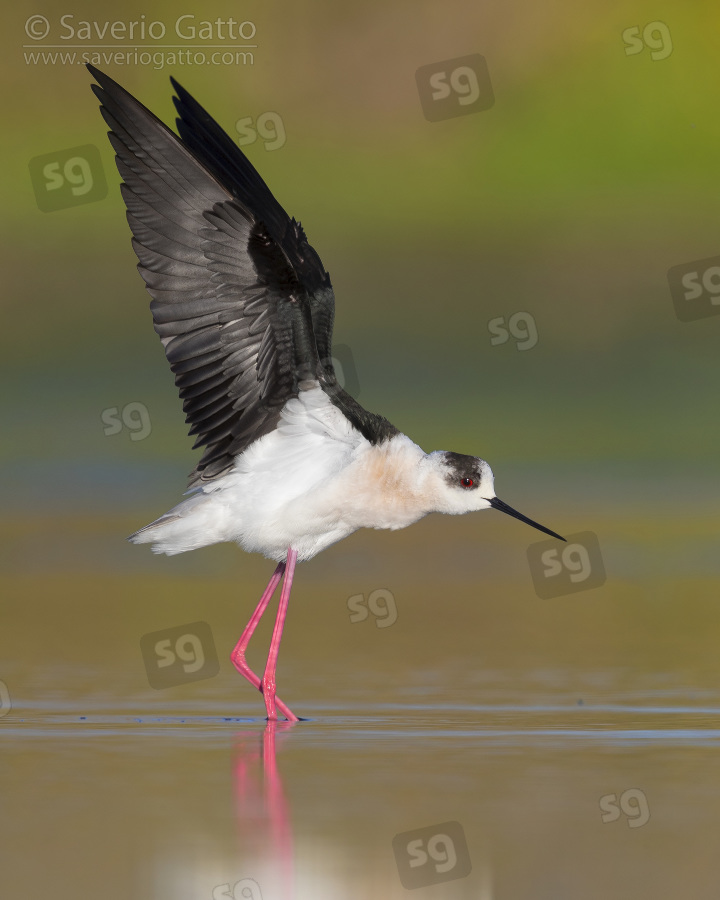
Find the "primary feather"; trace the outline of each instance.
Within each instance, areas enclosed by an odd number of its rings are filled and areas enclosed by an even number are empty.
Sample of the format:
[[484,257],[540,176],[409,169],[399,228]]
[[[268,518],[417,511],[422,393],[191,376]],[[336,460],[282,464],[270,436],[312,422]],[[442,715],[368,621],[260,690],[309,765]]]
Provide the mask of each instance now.
[[89,65],[99,84],[94,86],[114,149],[140,272],[151,296],[154,325],[163,343],[197,447],[206,448],[188,483],[192,487],[212,480],[230,471],[238,454],[276,427],[281,409],[305,381],[318,380],[332,399],[372,442],[396,432],[384,419],[366,412],[337,385],[331,358],[334,298],[329,277],[298,222],[289,218],[242,152],[189,94],[175,82],[181,140],[115,81]]

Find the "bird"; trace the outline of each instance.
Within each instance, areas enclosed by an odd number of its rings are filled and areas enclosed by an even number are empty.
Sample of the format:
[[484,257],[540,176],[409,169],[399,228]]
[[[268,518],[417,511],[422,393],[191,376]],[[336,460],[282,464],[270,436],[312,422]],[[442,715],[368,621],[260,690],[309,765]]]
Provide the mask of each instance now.
[[[381,415],[367,411],[340,385],[333,366],[332,342],[335,302],[331,279],[298,220],[289,217],[238,145],[172,76],[177,135],[111,77],[88,64],[115,156],[138,268],[150,295],[153,323],[174,376],[190,431],[203,453],[189,477],[186,499],[127,538],[134,544],[151,543],[153,552],[170,556],[221,542],[233,542],[278,564],[230,658],[236,669],[263,697],[268,720],[300,720],[276,693],[277,660],[297,561],[306,561],[361,528],[401,530],[433,512],[455,515],[487,509],[499,510],[556,539],[566,539],[515,510],[495,495],[493,470],[483,458],[450,451],[426,452]],[[261,678],[248,666],[245,650],[281,580],[282,588],[265,668]]]

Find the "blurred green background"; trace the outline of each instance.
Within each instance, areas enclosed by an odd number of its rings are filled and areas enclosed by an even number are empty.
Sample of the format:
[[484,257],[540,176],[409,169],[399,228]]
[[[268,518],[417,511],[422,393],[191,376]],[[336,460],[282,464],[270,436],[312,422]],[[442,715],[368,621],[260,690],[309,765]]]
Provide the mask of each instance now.
[[[29,16],[45,15],[57,44],[61,18],[173,23],[182,14],[255,23],[253,65],[100,65],[168,124],[174,122],[169,74],[188,88],[234,138],[236,121],[274,111],[282,120],[286,143],[270,152],[259,141],[243,148],[289,214],[298,217],[332,277],[337,300],[335,341],[350,349],[363,406],[383,414],[427,450],[442,448],[484,456],[494,468],[498,496],[562,534],[591,530],[599,537],[608,581],[594,591],[542,602],[535,596],[524,553],[540,536],[504,516],[430,517],[402,534],[358,533],[299,569],[279,669],[279,692],[301,714],[330,718],[350,709],[370,717],[385,704],[536,706],[626,706],[634,729],[639,708],[696,707],[714,723],[718,677],[718,408],[720,315],[682,323],[674,312],[667,270],[720,254],[720,10],[709,2],[468,3],[419,0],[346,6],[328,2],[150,3],[18,3],[7,11],[0,68],[4,79],[3,326],[0,330],[2,596],[0,657],[15,716],[64,712],[261,714],[262,705],[232,672],[227,656],[270,572],[271,564],[224,545],[167,560],[125,543],[124,536],[176,504],[197,458],[137,273],[113,155],[82,64],[27,64],[24,54],[42,49],[24,31]],[[621,874],[641,861],[656,879],[638,876],[633,896],[654,898],[670,881],[696,897],[715,896],[703,871],[715,856],[696,840],[717,817],[717,791],[701,790],[662,742],[655,757],[627,752],[626,771],[588,736],[586,761],[597,787],[549,755],[534,769],[484,770],[509,821],[498,868],[523,883],[505,897],[623,896]],[[332,832],[341,793],[348,834],[339,841],[379,859],[395,831],[477,814],[476,745],[454,783],[421,738],[414,739],[413,772],[428,775],[419,805],[394,790],[391,773],[406,766],[387,749],[407,722],[400,713],[371,765],[357,734],[347,740],[349,776],[328,781],[334,757],[284,751],[298,836]],[[211,623],[221,659],[221,676],[163,692],[149,690],[137,645],[142,634],[197,619]],[[414,74],[419,67],[475,53],[486,58],[496,102],[489,110],[432,123],[424,118]],[[104,199],[51,212],[39,210],[29,171],[30,160],[90,144],[98,148],[109,189]],[[606,849],[564,817],[564,809],[596,826],[598,795],[639,785],[646,773],[678,794],[663,808],[661,787],[649,799],[659,831],[643,828],[644,850]],[[64,809],[63,783],[76,784],[51,766],[58,748],[44,735],[48,758],[15,745],[24,778],[11,799],[13,811],[35,842],[44,800],[34,789],[48,776]],[[400,615],[391,629],[348,624],[347,598],[379,588],[393,591]],[[183,780],[185,793],[165,798],[170,836],[186,796],[216,812],[191,757],[167,772]],[[516,837],[529,822],[548,837],[544,877],[518,871]],[[492,345],[491,322],[521,312],[533,317],[538,343],[520,351],[514,338]],[[106,435],[103,414],[141,403],[151,428],[141,441],[129,426]],[[659,22],[667,29],[653,60],[651,45],[628,56],[624,32]],[[590,888],[582,864],[560,885],[553,874],[574,861],[597,858],[608,881]],[[92,797],[112,768],[106,760],[87,773],[84,796]],[[353,823],[366,815],[383,826],[381,847]],[[565,799],[531,807],[538,782]],[[250,659],[260,667],[270,625],[264,625]],[[133,895],[122,877],[104,888],[107,897]],[[162,783],[164,756],[154,744],[153,784]],[[91,832],[98,810],[90,802],[77,823]],[[26,883],[28,867],[19,866],[9,882],[15,894]],[[143,757],[132,742],[122,760],[143,770]],[[612,713],[589,713],[592,728],[610,727]],[[670,851],[681,839],[697,848],[697,859]],[[433,786],[446,792],[442,810],[432,804]],[[136,814],[117,826],[130,841]],[[153,896],[178,897],[166,879]],[[461,745],[458,736],[442,744],[442,758]],[[60,897],[83,894],[76,881]],[[382,787],[362,795],[374,777]]]
[[[174,122],[169,73],[188,87],[232,135],[237,119],[271,110],[281,116],[288,139],[278,151],[264,151],[260,140],[245,149],[284,206],[302,222],[332,276],[338,301],[336,340],[351,347],[358,372],[361,403],[382,412],[426,448],[447,447],[486,456],[501,477],[507,462],[592,464],[599,477],[614,463],[662,464],[666,477],[715,460],[719,425],[715,415],[717,317],[681,324],[674,314],[665,273],[672,265],[713,256],[720,247],[716,55],[718,10],[710,4],[562,4],[540,9],[529,3],[437,6],[428,1],[340,9],[330,3],[244,4],[241,15],[257,25],[253,66],[104,66],[164,120]],[[31,11],[45,14],[57,35],[64,5],[47,3],[12,11],[4,57],[7,172],[4,203],[5,326],[2,330],[3,460],[14,492],[20,474],[102,465],[194,464],[178,401],[149,317],[147,296],[135,270],[112,152],[82,65],[23,65],[24,20]],[[413,73],[422,64],[481,51],[487,60],[497,102],[487,111],[430,124],[423,117]],[[102,201],[47,213],[38,211],[27,169],[30,158],[88,143],[99,147],[110,191]],[[99,412],[133,401],[146,403],[153,425],[150,439],[130,443],[128,432],[105,438]],[[539,340],[530,351],[517,351],[514,340],[492,347],[487,322],[519,311],[533,315]],[[669,57],[653,61],[649,50],[626,56],[623,30],[665,20],[673,43]],[[127,6],[120,19],[174,22],[180,11],[173,3]],[[235,5],[218,3],[197,18],[240,17]],[[117,16],[77,3],[73,21]],[[62,476],[64,495],[79,474]]]
[[[696,518],[714,511],[717,494],[718,315],[682,323],[675,314],[667,279],[668,268],[713,256],[720,249],[716,56],[718,12],[712,5],[595,4],[538,9],[530,3],[488,4],[478,9],[413,2],[340,9],[329,3],[214,5],[211,11],[160,3],[129,6],[119,20],[164,23],[170,45],[178,16],[253,22],[252,65],[100,64],[163,119],[174,123],[169,74],[177,76],[235,138],[238,119],[276,112],[286,135],[283,146],[268,152],[261,139],[244,148],[280,201],[303,225],[333,278],[337,301],[336,342],[349,347],[362,404],[386,416],[427,450],[443,448],[484,456],[494,468],[499,496],[559,530],[578,531],[605,514]],[[135,268],[113,157],[80,54],[93,54],[77,39],[77,64],[25,64],[47,44],[57,47],[83,20],[116,21],[116,9],[48,3],[11,11],[4,56],[7,171],[4,183],[4,328],[0,331],[3,491],[10,533],[36,528],[39,517],[122,516],[118,539],[174,504],[197,457],[148,311],[148,297]],[[485,55],[496,100],[491,109],[430,124],[423,115],[414,75],[419,66],[478,52]],[[98,147],[109,189],[104,199],[50,212],[38,210],[28,161],[87,144]],[[516,312],[531,318],[537,343],[524,351],[514,337],[493,345],[492,322],[507,324]],[[50,31],[42,42],[25,34],[31,15],[44,15]],[[628,28],[641,35],[651,22],[649,45],[629,56]],[[484,538],[517,526],[494,518],[478,526]],[[147,411],[121,428],[119,417],[130,403]],[[51,552],[44,538],[29,545],[30,557]],[[17,571],[18,550],[7,544],[3,558]],[[127,555],[113,539],[104,553]],[[74,544],[80,569],[85,542]]]

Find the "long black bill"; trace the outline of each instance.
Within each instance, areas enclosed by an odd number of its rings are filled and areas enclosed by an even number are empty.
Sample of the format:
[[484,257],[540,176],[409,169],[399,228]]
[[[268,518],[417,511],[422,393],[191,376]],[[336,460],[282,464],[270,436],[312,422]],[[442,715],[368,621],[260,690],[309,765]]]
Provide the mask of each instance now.
[[489,500],[491,507],[507,514],[555,538],[565,541],[565,538],[525,516],[501,500],[496,497]]

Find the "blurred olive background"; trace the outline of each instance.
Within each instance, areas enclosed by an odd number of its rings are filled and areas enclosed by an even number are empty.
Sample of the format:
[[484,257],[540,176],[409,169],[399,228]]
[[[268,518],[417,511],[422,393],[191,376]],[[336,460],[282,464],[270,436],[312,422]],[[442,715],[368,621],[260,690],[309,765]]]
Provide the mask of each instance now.
[[[358,533],[299,569],[280,662],[279,691],[294,709],[323,723],[289,733],[278,757],[293,822],[300,896],[402,896],[389,845],[395,833],[457,818],[475,847],[473,876],[417,893],[430,897],[509,897],[602,897],[717,896],[712,834],[720,786],[712,772],[718,666],[718,315],[684,322],[675,315],[667,270],[720,254],[720,12],[711,2],[437,3],[427,0],[341,5],[332,2],[64,4],[15,3],[3,28],[3,326],[0,330],[0,396],[2,405],[0,674],[13,705],[0,722],[14,787],[7,789],[1,845],[8,849],[7,896],[18,896],[39,859],[53,873],[55,897],[103,896],[212,897],[214,886],[261,870],[248,863],[231,870],[226,834],[232,728],[128,737],[123,716],[252,716],[259,740],[262,704],[234,673],[227,658],[273,566],[225,545],[170,559],[127,545],[125,536],[175,504],[197,459],[137,272],[112,153],[79,47],[75,64],[30,62],[48,44],[64,45],[60,21],[162,21],[168,32],[151,50],[173,43],[177,17],[254,23],[252,65],[117,64],[88,57],[172,125],[171,74],[237,139],[237,121],[275,113],[286,136],[282,146],[266,150],[262,138],[243,148],[288,213],[299,219],[331,275],[337,300],[335,337],[355,378],[361,404],[383,414],[422,446],[481,455],[493,465],[498,496],[560,533],[595,532],[608,578],[595,590],[540,602],[534,592],[525,550],[541,536],[495,513],[450,520],[432,516],[405,533]],[[220,658],[220,676],[160,692],[149,688],[138,646],[143,634],[199,620],[210,622]],[[431,123],[422,115],[416,69],[475,53],[486,57],[496,103],[487,110]],[[30,161],[87,145],[97,147],[109,191],[102,199],[48,212],[38,209]],[[638,831],[600,821],[598,797],[643,787],[654,817]],[[399,615],[391,629],[349,621],[348,598],[391,590]],[[492,322],[518,314],[537,342],[523,350],[514,336],[493,345]],[[625,32],[651,24],[654,44],[629,55]],[[34,15],[49,20],[49,37],[34,41],[24,29]],[[251,662],[261,668],[267,622],[251,647]],[[83,732],[79,716],[104,717],[95,731]],[[119,871],[109,847],[123,847],[129,865]],[[138,830],[149,796],[158,812]],[[127,44],[108,35],[74,44]],[[75,869],[88,852],[96,863]]]
[[[273,110],[282,118],[287,142],[269,153],[259,140],[245,150],[282,203],[302,222],[332,276],[338,300],[336,340],[351,347],[359,375],[362,402],[383,412],[428,449],[446,446],[485,455],[501,474],[509,461],[596,464],[600,474],[611,464],[664,462],[666,472],[715,461],[719,424],[710,413],[717,390],[715,318],[680,324],[674,313],[667,283],[668,267],[717,254],[719,201],[715,7],[706,5],[560,4],[541,10],[528,3],[487,4],[477,10],[417,2],[339,9],[331,4],[251,4],[186,10],[200,19],[251,19],[256,28],[253,65],[104,66],[166,122],[174,122],[169,74],[188,87],[234,137],[236,120]],[[59,467],[194,463],[171,380],[150,323],[147,296],[135,268],[111,149],[83,65],[24,65],[24,22],[32,7],[20,3],[11,18],[2,68],[6,77],[5,326],[2,330],[3,398],[7,407],[4,458],[25,475]],[[414,76],[418,66],[481,51],[487,60],[497,102],[483,112],[429,124],[422,113]],[[29,159],[86,143],[98,146],[110,190],[102,201],[40,214],[27,170]],[[99,411],[133,401],[145,402],[152,420],[153,437],[143,441],[104,437]],[[625,54],[624,30],[666,19],[673,50],[665,59]],[[533,315],[539,340],[531,350],[517,351],[514,340],[491,347],[488,321],[519,311]],[[76,27],[82,19],[117,19],[112,7],[40,5],[55,35],[64,34],[58,19],[69,12]],[[121,20],[161,20],[169,31],[181,11],[173,3],[126,7]]]

